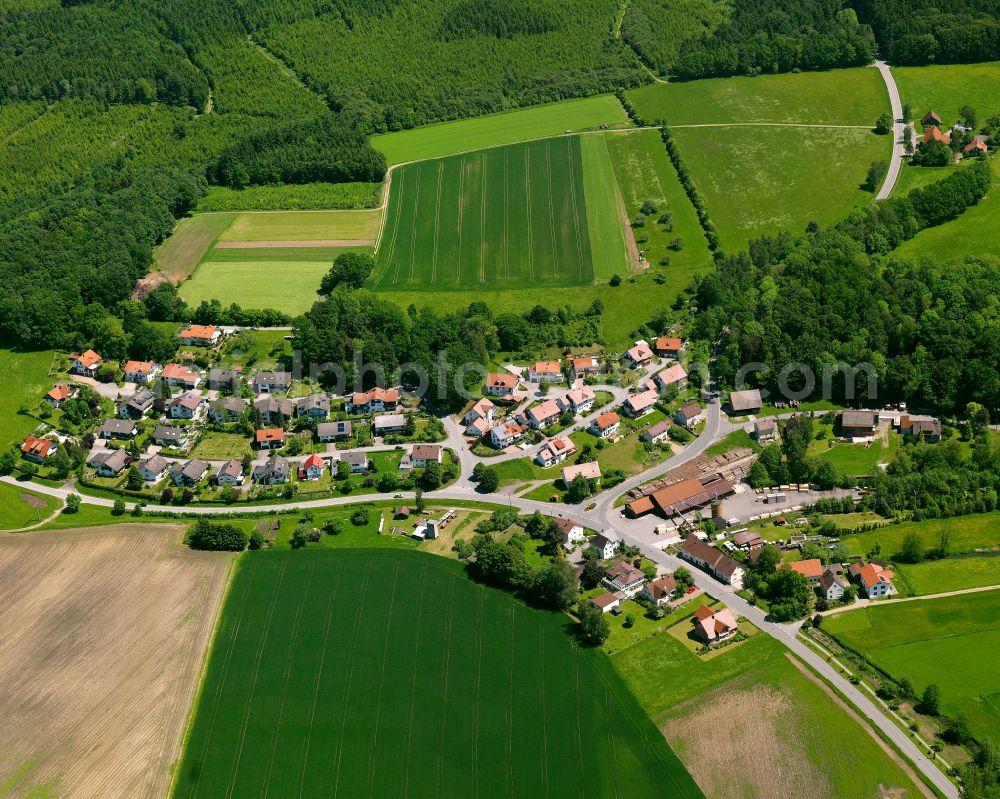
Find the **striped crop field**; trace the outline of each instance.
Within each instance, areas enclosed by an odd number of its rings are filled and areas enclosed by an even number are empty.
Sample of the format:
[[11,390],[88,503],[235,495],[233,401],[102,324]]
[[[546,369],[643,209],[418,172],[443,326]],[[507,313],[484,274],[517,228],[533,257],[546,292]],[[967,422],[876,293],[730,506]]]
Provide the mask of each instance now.
[[[579,136],[562,136],[403,165],[392,172],[388,212],[377,250],[377,268],[370,285],[379,290],[501,289],[594,284],[594,276],[629,270],[626,248],[611,248],[621,264],[595,267],[584,177],[585,164]],[[612,218],[611,224],[620,226],[620,220]]]
[[471,582],[457,563],[429,554],[379,549],[247,553],[242,557],[225,605],[173,794],[179,797],[503,797],[701,797],[701,792],[601,652],[577,648],[563,630],[567,617],[532,610],[505,593]]

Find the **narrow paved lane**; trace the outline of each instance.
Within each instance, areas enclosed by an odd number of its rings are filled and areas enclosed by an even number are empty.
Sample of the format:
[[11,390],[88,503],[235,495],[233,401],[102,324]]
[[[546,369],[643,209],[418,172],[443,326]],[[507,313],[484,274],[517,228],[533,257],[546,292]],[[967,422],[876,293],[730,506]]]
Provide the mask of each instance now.
[[889,95],[892,116],[894,121],[892,134],[894,138],[892,154],[889,163],[889,168],[881,188],[877,194],[874,200],[884,200],[890,197],[897,181],[903,164],[905,133],[905,125],[903,121],[902,102],[895,81],[888,64],[880,59],[874,62],[886,85]]

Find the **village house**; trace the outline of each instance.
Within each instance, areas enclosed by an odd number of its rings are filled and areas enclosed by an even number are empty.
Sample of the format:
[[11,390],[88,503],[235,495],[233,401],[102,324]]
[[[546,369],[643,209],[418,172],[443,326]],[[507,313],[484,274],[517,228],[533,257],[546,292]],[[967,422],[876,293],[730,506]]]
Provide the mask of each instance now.
[[59,408],[65,401],[74,397],[78,394],[78,389],[74,386],[64,383],[57,383],[49,390],[43,398],[44,401],[54,408]]
[[579,380],[583,380],[589,377],[597,375],[600,371],[600,365],[597,357],[579,357],[571,359],[571,376],[573,381]]
[[202,418],[205,412],[207,402],[204,397],[196,393],[191,392],[187,392],[170,401],[169,414],[172,419],[196,420]]
[[295,400],[289,399],[281,399],[271,396],[265,396],[254,402],[254,408],[260,415],[264,423],[273,425],[283,424],[294,416],[297,408]]
[[592,434],[600,438],[605,439],[612,438],[617,434],[620,427],[620,418],[617,413],[611,412],[606,412],[596,417],[591,423],[589,429]]
[[653,361],[654,357],[652,350],[646,341],[641,340],[636,342],[634,346],[628,350],[623,355],[623,359],[630,368],[639,368],[647,365]]
[[107,419],[102,424],[98,433],[98,437],[104,439],[129,440],[135,437],[138,432],[138,425],[133,421],[122,419]]
[[379,437],[395,433],[401,433],[404,429],[406,425],[406,417],[402,414],[385,414],[375,416],[372,423],[374,435]]
[[512,374],[506,373],[489,373],[483,387],[484,393],[488,395],[501,398],[510,399],[514,397],[519,381],[518,377]]
[[158,364],[152,361],[144,361],[129,360],[125,365],[123,371],[123,381],[138,384],[147,384],[153,380],[161,371],[162,367]]
[[99,477],[117,477],[130,463],[132,458],[123,450],[119,449],[117,450],[102,450],[92,455],[89,464],[96,472]]
[[598,608],[604,613],[609,612],[620,606],[622,598],[610,592],[606,592],[592,598],[590,601],[592,605]]
[[974,155],[983,155],[988,154],[989,150],[987,137],[983,135],[976,135],[970,142],[963,147],[963,154],[967,156]]
[[425,468],[430,462],[441,464],[443,459],[443,449],[440,445],[432,444],[417,444],[412,447],[410,454],[410,458],[413,464],[414,468]]
[[188,446],[189,440],[189,432],[184,428],[173,427],[165,425],[159,425],[155,427],[153,434],[153,440],[156,445],[173,449],[184,449]]
[[943,124],[942,118],[931,108],[924,116],[921,120],[922,127],[937,127]]
[[248,404],[246,400],[236,397],[223,397],[212,401],[209,405],[209,417],[213,422],[223,423],[236,420],[240,418],[246,409]]
[[591,541],[591,546],[597,553],[600,560],[609,560],[618,550],[621,544],[621,540],[617,533],[610,531],[605,531],[595,536]]
[[823,573],[817,585],[817,589],[822,597],[828,601],[837,601],[841,600],[848,585],[844,578],[831,569],[827,568]]
[[900,434],[922,439],[927,443],[935,443],[940,441],[942,433],[941,422],[937,419],[926,417],[912,417],[907,414],[903,414],[898,418],[897,425]]
[[206,461],[196,458],[183,463],[178,462],[173,464],[169,470],[170,476],[175,485],[190,488],[199,484],[210,470],[210,466]]
[[317,437],[319,442],[324,443],[333,443],[339,441],[350,440],[353,436],[353,426],[351,421],[335,421],[320,423],[317,427]]
[[253,383],[253,390],[255,394],[269,394],[287,392],[291,385],[292,379],[291,374],[287,372],[269,371],[261,371],[254,376]]
[[369,463],[367,455],[363,452],[354,452],[340,453],[339,460],[348,464],[352,474],[366,473],[369,469]]
[[730,409],[734,415],[750,415],[759,413],[762,409],[763,404],[760,391],[757,389],[748,389],[750,390],[737,391],[731,392],[729,398]]
[[561,436],[550,439],[543,444],[536,456],[536,460],[542,468],[552,466],[562,462],[576,453],[577,449],[575,445],[569,437],[565,436]]
[[101,367],[103,363],[101,356],[92,349],[88,349],[83,354],[73,354],[69,355],[70,365],[68,371],[72,374],[93,378]]
[[533,429],[540,430],[557,423],[561,414],[560,404],[553,399],[548,399],[541,402],[539,405],[529,408],[526,413],[528,422]]
[[211,368],[208,373],[208,389],[218,391],[228,391],[235,394],[239,388],[241,372],[236,370],[226,370],[219,368]]
[[677,589],[676,580],[672,574],[669,574],[650,581],[646,583],[642,590],[642,594],[644,598],[655,606],[659,607],[669,602],[673,597]]
[[303,462],[298,471],[298,477],[305,480],[314,481],[319,480],[324,474],[326,470],[326,463],[324,459],[316,454],[312,454]]
[[734,589],[739,590],[743,588],[745,572],[741,564],[714,547],[701,540],[696,535],[692,534],[685,539],[681,553],[681,557],[712,574],[715,578],[724,583],[731,585]]
[[255,440],[258,448],[262,450],[271,449],[278,449],[284,446],[285,442],[285,429],[280,428],[268,428],[257,430],[255,436]]
[[648,390],[629,396],[623,404],[623,412],[628,416],[634,419],[641,418],[652,411],[659,397],[658,393],[654,390]]
[[324,419],[328,418],[331,406],[329,397],[325,394],[321,393],[315,393],[297,400],[297,416],[305,416],[315,419]]
[[595,401],[596,396],[594,390],[587,386],[572,390],[561,398],[557,400],[563,410],[568,410],[575,414],[581,415],[587,413],[592,407]]
[[385,412],[394,412],[398,410],[400,403],[400,393],[398,389],[386,389],[375,387],[366,392],[361,392],[352,394],[347,404],[349,412],[362,415]]
[[606,568],[602,582],[610,591],[619,592],[628,596],[633,596],[641,590],[645,579],[644,573],[632,564],[624,560],[617,560]]
[[[481,436],[493,421],[495,417],[496,407],[492,401],[484,397],[477,401],[466,413],[463,418],[463,422],[466,426],[466,433],[469,435]],[[476,423],[480,424],[474,427]]]
[[925,128],[922,140],[922,144],[925,145],[933,141],[937,141],[950,146],[951,142],[951,136],[950,132],[942,132],[937,126],[933,126]]
[[696,635],[710,645],[723,641],[735,635],[738,630],[738,623],[729,607],[715,610],[703,604],[696,609],[693,620]]
[[779,564],[778,568],[787,568],[804,576],[811,587],[815,587],[818,585],[823,573],[823,565],[819,559],[812,558],[788,563]]
[[679,364],[672,364],[672,365],[656,374],[652,379],[655,388],[661,392],[666,390],[672,387],[676,387],[678,391],[683,390],[687,384],[687,374],[683,367]]
[[523,439],[525,431],[524,427],[512,421],[508,421],[497,425],[491,429],[490,433],[491,441],[495,447],[502,450],[514,445]]
[[559,529],[562,540],[562,545],[568,550],[572,551],[578,544],[586,539],[586,535],[583,526],[569,519],[558,517],[552,520],[555,526]]
[[178,333],[182,346],[190,346],[211,347],[218,343],[222,335],[222,330],[213,325],[192,325],[179,331]]
[[670,419],[665,419],[647,428],[640,436],[641,440],[652,443],[657,443],[669,437],[669,431],[672,425]]
[[601,472],[600,467],[597,461],[592,461],[586,463],[573,465],[564,467],[561,473],[563,484],[568,488],[573,481],[578,477],[582,477],[588,480],[600,480],[601,476]]
[[705,420],[705,414],[703,409],[696,403],[687,403],[680,408],[674,415],[673,419],[675,423],[690,430],[697,426],[701,422]]
[[136,392],[126,399],[119,401],[118,412],[118,416],[123,419],[137,421],[143,418],[154,407],[155,397],[153,392],[148,389],[138,389]]
[[870,410],[847,410],[841,412],[840,417],[841,434],[845,438],[850,440],[871,438],[874,434],[876,419],[875,413]]
[[291,473],[291,468],[289,462],[286,458],[272,454],[264,464],[257,466],[254,472],[254,480],[259,483],[269,485],[283,484],[289,480]]
[[874,563],[866,564],[851,564],[850,573],[857,576],[861,592],[869,599],[885,598],[896,592],[892,583],[893,573]]
[[20,449],[23,458],[34,463],[44,463],[45,460],[56,453],[58,449],[58,443],[50,439],[32,436],[28,436],[22,444]]
[[483,419],[479,418],[474,420],[467,425],[465,429],[465,434],[467,438],[477,439],[481,438],[490,428],[490,424]]
[[140,460],[136,468],[144,482],[150,484],[158,482],[163,479],[166,475],[170,465],[168,461],[160,455],[156,454],[147,458]]
[[197,388],[202,380],[201,376],[187,367],[179,364],[172,363],[166,365],[163,369],[162,376],[163,380],[172,388],[178,387],[188,390],[193,390]]
[[759,532],[755,531],[743,531],[733,536],[732,541],[733,545],[742,550],[750,551],[764,546],[764,541]]
[[772,418],[754,420],[754,438],[761,447],[774,442],[777,438],[777,422]]
[[233,459],[227,461],[220,466],[216,474],[216,480],[219,486],[230,486],[234,487],[241,486],[245,479],[242,462],[238,460]]
[[681,339],[674,337],[658,337],[654,343],[654,348],[657,355],[661,357],[666,357],[679,358],[683,351],[684,347]]

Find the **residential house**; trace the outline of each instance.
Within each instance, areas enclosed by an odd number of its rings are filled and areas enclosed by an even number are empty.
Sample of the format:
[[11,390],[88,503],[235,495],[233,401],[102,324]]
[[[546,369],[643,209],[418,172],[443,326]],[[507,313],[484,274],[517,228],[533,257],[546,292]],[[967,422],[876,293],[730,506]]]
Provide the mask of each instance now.
[[404,414],[382,414],[374,417],[372,424],[375,436],[384,436],[388,434],[400,433],[405,429],[406,423],[406,418]]
[[203,480],[210,469],[210,465],[206,461],[199,459],[192,459],[184,463],[178,462],[173,464],[169,470],[170,476],[175,485],[185,487],[194,487]]
[[339,441],[350,440],[353,436],[353,426],[351,421],[336,421],[320,423],[317,427],[317,439],[322,443],[333,443]]
[[326,394],[320,393],[315,393],[297,400],[297,416],[305,416],[315,419],[325,419],[329,417],[330,411],[330,399]]
[[292,376],[289,372],[261,371],[254,376],[253,385],[253,390],[255,394],[269,394],[287,392],[292,382]]
[[652,411],[659,397],[658,393],[654,390],[647,390],[642,392],[632,395],[624,402],[622,407],[625,414],[634,419],[641,418]]
[[173,427],[165,425],[159,425],[154,429],[153,436],[154,443],[160,446],[175,449],[185,449],[189,443],[189,432],[185,428]]
[[658,391],[662,392],[674,386],[679,391],[684,389],[687,384],[687,374],[683,367],[679,364],[672,364],[672,365],[656,374],[652,379],[655,387]]
[[[896,592],[892,583],[893,573],[874,563],[869,563],[858,567],[857,572],[860,589],[868,599],[886,598]],[[855,566],[852,565],[852,572]]]
[[701,540],[695,534],[691,534],[685,539],[681,553],[681,557],[701,568],[705,569],[721,582],[731,585],[736,590],[742,589],[745,576],[745,572],[741,564],[714,547]]
[[679,358],[683,351],[684,347],[682,339],[674,337],[658,337],[654,343],[654,348],[657,355],[661,357],[666,357]]
[[749,415],[759,413],[762,409],[762,400],[760,391],[757,389],[751,389],[747,390],[730,392],[729,402],[731,411],[735,415]]
[[586,539],[586,535],[583,526],[569,519],[561,517],[557,517],[551,520],[559,530],[562,537],[562,544],[568,550],[572,551],[578,544]]
[[398,410],[400,403],[400,393],[398,389],[386,389],[375,387],[366,392],[353,393],[348,403],[348,411],[357,414],[364,414],[388,412],[394,412]]
[[410,455],[412,461],[415,468],[425,468],[430,462],[441,464],[443,460],[443,449],[440,445],[434,444],[418,444],[413,446]]
[[312,454],[301,465],[298,473],[299,479],[303,479],[312,481],[319,480],[324,474],[326,470],[326,462],[323,458],[316,454]]
[[162,369],[160,365],[152,361],[144,361],[129,360],[125,365],[123,378],[125,382],[140,384],[147,384],[153,380]]
[[818,583],[817,588],[821,596],[829,601],[837,601],[841,600],[848,585],[847,581],[840,575],[830,569],[825,569]]
[[201,419],[204,415],[207,404],[206,398],[194,392],[185,392],[170,402],[169,413],[170,417],[174,419],[195,420]]
[[255,436],[255,440],[258,448],[262,450],[269,449],[279,449],[285,445],[285,429],[280,428],[268,428],[257,430]]
[[483,387],[484,393],[491,396],[507,399],[512,399],[516,393],[519,380],[517,376],[507,373],[489,373]]
[[547,383],[562,382],[563,376],[559,361],[538,361],[527,369],[527,381],[533,383]]
[[610,559],[618,550],[621,544],[621,538],[613,531],[605,531],[595,536],[591,541],[591,547],[597,552],[599,559],[604,560]]
[[925,145],[933,141],[940,142],[947,145],[951,145],[951,136],[950,132],[941,132],[939,128],[935,126],[925,128],[922,140],[922,144]]
[[580,476],[588,480],[599,480],[601,477],[600,467],[597,461],[592,461],[586,463],[567,466],[562,469],[562,478],[564,486],[569,487],[573,480]]
[[367,454],[363,452],[354,451],[340,454],[339,460],[347,463],[350,469],[353,474],[366,473],[369,469],[369,462]]
[[696,403],[688,403],[684,405],[675,413],[673,418],[676,423],[690,430],[697,426],[701,422],[705,420],[705,414],[703,409]]
[[290,479],[291,471],[290,463],[286,458],[272,454],[264,464],[257,466],[254,472],[254,479],[257,483],[272,485],[285,483]]
[[193,390],[197,388],[202,381],[201,376],[187,367],[179,364],[172,363],[166,365],[163,369],[162,376],[163,380],[172,388],[179,387],[188,390]]
[[117,477],[131,462],[131,458],[124,450],[118,449],[116,450],[101,450],[92,455],[89,464],[96,472],[98,476],[105,477]]
[[536,406],[529,408],[526,413],[528,422],[531,427],[538,430],[548,427],[557,423],[561,414],[560,404],[555,399],[546,399]]
[[571,359],[571,376],[574,381],[579,380],[583,380],[589,377],[596,376],[600,371],[600,365],[597,357],[580,357]]
[[209,405],[209,416],[212,421],[222,423],[237,420],[241,417],[248,405],[247,401],[238,397],[223,397],[212,401]]
[[804,576],[812,588],[817,586],[823,574],[823,566],[820,560],[813,558],[793,562],[789,563],[779,564],[778,568],[788,568]]
[[297,408],[296,401],[291,399],[281,399],[271,396],[266,396],[254,401],[254,407],[260,415],[264,423],[274,425],[283,424],[295,415]]
[[148,389],[138,389],[134,394],[119,403],[118,410],[118,416],[123,419],[136,421],[143,418],[153,408],[155,400],[155,395]]
[[121,419],[107,419],[102,423],[98,434],[100,438],[105,439],[129,440],[135,437],[138,432],[138,425],[133,421]]
[[569,391],[566,395],[558,400],[563,410],[568,410],[575,414],[582,415],[587,413],[591,409],[594,404],[596,395],[593,389],[587,386]]
[[614,412],[606,412],[596,417],[591,423],[589,429],[592,434],[600,438],[605,439],[614,437],[618,433],[620,426],[620,418],[618,414]]
[[28,436],[22,444],[20,449],[23,457],[27,460],[36,463],[44,463],[45,460],[56,453],[58,449],[58,444],[55,440],[32,436]]
[[542,446],[536,456],[536,460],[543,468],[552,466],[562,462],[576,453],[577,449],[572,440],[567,436],[559,436],[546,441]]
[[605,569],[605,574],[602,582],[610,591],[623,593],[628,596],[633,596],[641,590],[645,581],[645,576],[643,572],[632,564],[624,560],[617,560]]
[[232,393],[236,393],[239,387],[240,383],[241,372],[237,370],[226,370],[219,368],[211,368],[208,373],[208,386],[210,390],[221,391],[228,391]]
[[912,417],[904,413],[898,420],[898,426],[900,434],[921,438],[927,443],[935,443],[940,441],[942,433],[942,424],[937,418]]
[[491,440],[494,446],[499,449],[505,449],[519,442],[523,439],[525,431],[524,427],[512,421],[507,421],[497,425],[491,429],[490,434]]
[[590,600],[591,604],[598,608],[605,613],[611,611],[620,606],[622,598],[611,593],[607,592],[594,597]]
[[976,135],[970,142],[963,147],[963,154],[967,156],[972,155],[988,154],[989,149],[987,137],[982,135]]
[[103,360],[100,355],[90,348],[81,354],[73,354],[69,355],[70,365],[68,370],[70,373],[93,378],[103,364]]
[[220,466],[216,474],[216,480],[219,486],[230,486],[234,487],[243,485],[245,479],[242,462],[238,460],[233,459],[226,462]]
[[754,437],[758,444],[762,446],[772,443],[777,439],[777,422],[772,418],[759,419],[754,421]]
[[466,433],[470,434],[469,427],[476,422],[484,423],[486,425],[481,430],[477,429],[473,434],[480,435],[493,421],[495,417],[495,406],[493,402],[484,397],[477,401],[466,413],[463,418],[463,423],[467,426]]
[[641,434],[640,438],[644,441],[652,443],[657,443],[669,437],[669,431],[672,426],[671,420],[665,419],[649,427]]
[[942,125],[942,118],[932,109],[927,112],[921,120],[921,125],[924,127],[936,127]]
[[43,398],[46,403],[55,408],[59,408],[67,400],[74,397],[78,394],[78,389],[74,386],[64,383],[56,383]]
[[841,432],[844,437],[852,440],[859,438],[864,439],[873,437],[877,415],[872,410],[856,410],[854,411],[842,411],[840,415]]
[[484,419],[479,418],[468,424],[465,429],[465,437],[477,439],[482,437],[490,428],[488,423]]
[[623,354],[623,358],[627,365],[633,368],[638,368],[647,365],[653,361],[654,355],[652,350],[646,341],[641,340],[636,342],[634,346],[628,350]]
[[738,623],[731,610],[727,608],[715,610],[703,604],[696,609],[693,620],[696,635],[701,638],[708,644],[714,644],[725,640],[735,635],[738,630]]
[[650,581],[646,583],[642,590],[642,594],[644,598],[655,606],[659,607],[669,602],[673,596],[677,589],[676,580],[672,574],[669,574]]
[[149,483],[154,483],[158,482],[164,478],[170,466],[169,462],[159,454],[155,454],[138,462],[137,469],[144,482]]
[[218,343],[222,335],[222,330],[213,325],[191,325],[178,332],[182,346],[195,346],[208,347],[213,346]]

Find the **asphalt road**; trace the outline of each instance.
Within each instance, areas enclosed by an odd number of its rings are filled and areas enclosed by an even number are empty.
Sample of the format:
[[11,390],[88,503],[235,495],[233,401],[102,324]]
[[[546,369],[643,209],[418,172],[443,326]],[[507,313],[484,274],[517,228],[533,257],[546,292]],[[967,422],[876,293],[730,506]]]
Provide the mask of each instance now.
[[894,139],[892,155],[889,162],[889,168],[882,185],[874,200],[884,200],[890,197],[897,181],[903,164],[905,127],[903,120],[902,103],[895,81],[888,64],[882,60],[876,60],[875,65],[882,76],[889,94],[892,115],[894,122],[892,135]]

